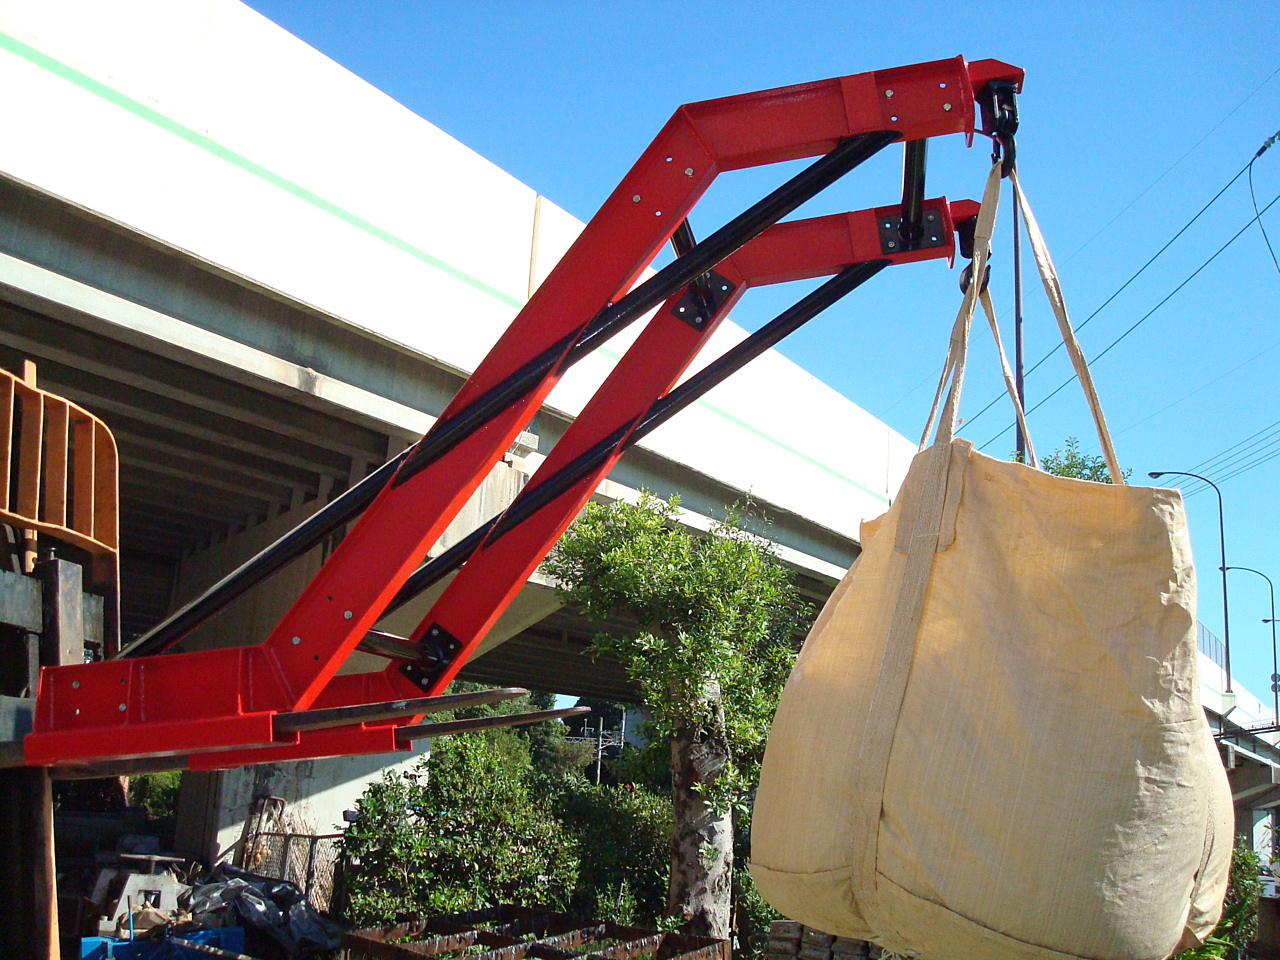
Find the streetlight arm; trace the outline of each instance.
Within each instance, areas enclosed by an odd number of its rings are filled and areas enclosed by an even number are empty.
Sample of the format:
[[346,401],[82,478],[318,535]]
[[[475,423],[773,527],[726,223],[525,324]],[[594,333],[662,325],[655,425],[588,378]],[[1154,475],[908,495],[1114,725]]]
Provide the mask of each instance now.
[[1241,566],[1224,567],[1224,573],[1228,570],[1238,570],[1255,574],[1267,581],[1269,588],[1271,617],[1262,621],[1271,624],[1273,657],[1273,670],[1270,684],[1273,694],[1273,707],[1277,724],[1280,724],[1280,660],[1277,655],[1276,621],[1275,614],[1275,593],[1274,584],[1271,578],[1261,571],[1252,568]]

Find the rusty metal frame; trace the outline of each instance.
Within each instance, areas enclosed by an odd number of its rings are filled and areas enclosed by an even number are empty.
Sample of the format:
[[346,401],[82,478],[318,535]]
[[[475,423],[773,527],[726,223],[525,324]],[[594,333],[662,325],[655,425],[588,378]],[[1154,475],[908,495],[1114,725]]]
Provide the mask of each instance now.
[[[621,925],[611,922],[588,921],[573,915],[505,905],[384,927],[355,930],[345,933],[342,945],[352,952],[381,960],[416,960],[480,946],[493,948],[470,956],[468,960],[634,960],[639,957],[652,957],[656,960],[732,960],[729,941]],[[608,944],[597,950],[577,949],[599,942]]]
[[0,523],[41,535],[84,551],[90,558],[87,580],[107,599],[104,629],[104,654],[109,656],[119,647],[119,509],[118,456],[114,437],[103,421],[78,405],[34,385],[34,371],[27,379],[0,369]]

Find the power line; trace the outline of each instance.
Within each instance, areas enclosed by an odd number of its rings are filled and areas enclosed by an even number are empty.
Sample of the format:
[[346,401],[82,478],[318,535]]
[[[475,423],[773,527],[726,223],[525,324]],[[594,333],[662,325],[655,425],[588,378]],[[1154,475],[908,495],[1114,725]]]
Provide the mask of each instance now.
[[[1082,322],[1076,328],[1077,332],[1082,329],[1137,279],[1213,205],[1250,167],[1246,164],[1185,224],[1154,254],[1132,275]],[[1060,341],[1024,373],[1024,377],[1032,373],[1064,347]],[[1005,395],[997,395],[975,414],[966,420],[966,425],[971,425],[977,419],[1003,399]]]
[[1196,472],[1206,469],[1216,469],[1220,460],[1236,451],[1240,447],[1250,443],[1270,431],[1274,432],[1275,428],[1280,428],[1280,420],[1277,420],[1244,439],[1236,443],[1217,454],[1195,465],[1191,469]]
[[[1222,126],[1264,87],[1280,73],[1280,68],[1276,68],[1191,147],[1137,195],[1122,209],[1063,261],[1063,266],[1072,260],[1119,219]],[[1237,174],[1212,200],[1149,261],[1106,301],[1076,328],[1082,328],[1130,284],[1215,201],[1241,174]],[[931,375],[926,377],[895,400],[884,412],[889,412],[931,379]],[[994,398],[976,414],[968,419],[969,424],[1003,399],[1002,395]],[[1025,372],[1031,373],[1059,349],[1059,345]],[[1263,152],[1269,144],[1265,144],[1254,159]]]
[[[1218,480],[1229,479],[1271,459],[1270,449],[1280,442],[1280,419],[1268,425],[1191,468],[1193,472],[1219,473]],[[1186,494],[1189,496],[1207,489],[1207,485],[1194,480]],[[1259,458],[1256,462],[1241,462],[1253,458]]]
[[1280,130],[1266,140],[1248,163],[1248,175],[1247,179],[1251,201],[1254,209],[1257,221],[1265,243],[1278,273],[1280,273],[1280,264],[1273,249],[1258,211],[1257,202],[1252,179],[1252,171],[1253,163],[1265,153],[1270,147],[1274,145],[1280,135]]
[[1260,83],[1213,127],[1207,132],[1190,148],[1144,189],[1127,205],[1114,216],[1063,262],[1064,266],[1087,247],[1099,236],[1115,223],[1144,196],[1149,192],[1235,114],[1280,72],[1278,67]]
[[1217,465],[1213,471],[1214,477],[1220,481],[1250,469],[1269,458],[1272,452],[1280,449],[1280,437],[1273,436],[1265,441],[1261,441],[1250,448],[1241,452]]
[[[1255,468],[1280,457],[1280,438],[1272,444],[1269,444],[1265,452],[1259,451],[1259,455],[1252,461],[1239,465],[1230,472],[1215,478],[1217,483],[1223,483]],[[1189,497],[1208,489],[1208,485],[1197,481],[1194,485],[1194,489],[1188,491],[1184,490],[1184,495]]]
[[[1241,369],[1276,349],[1280,346],[1279,340],[1238,364],[1213,379],[1203,383],[1197,388],[1169,403],[1143,418],[1127,425],[1115,434],[1119,436],[1157,417],[1220,382]],[[1193,471],[1199,467],[1192,467]]]
[[1221,478],[1220,482],[1224,482],[1242,474],[1258,466],[1275,459],[1280,456],[1280,448],[1278,448],[1268,455],[1260,458],[1235,470],[1235,471]]
[[[1087,362],[1093,363],[1102,358],[1158,310],[1189,283],[1233,243],[1257,220],[1276,203],[1280,200],[1280,195],[1277,195],[1225,243],[1145,314],[1131,325],[1105,348]],[[1040,407],[1077,378],[1073,375],[1026,411],[1028,415]],[[1004,428],[979,448],[984,449],[1012,429],[1012,424]]]

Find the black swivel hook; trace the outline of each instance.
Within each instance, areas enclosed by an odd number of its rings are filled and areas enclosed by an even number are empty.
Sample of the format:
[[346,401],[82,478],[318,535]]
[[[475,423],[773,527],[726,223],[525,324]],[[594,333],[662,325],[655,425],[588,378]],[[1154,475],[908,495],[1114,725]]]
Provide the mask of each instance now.
[[[972,277],[972,263],[965,266],[960,275],[959,284],[962,295],[967,293]],[[982,293],[986,292],[990,282],[991,270],[989,262],[984,268],[983,280],[980,291]]]
[[[976,216],[956,222],[955,227],[959,244],[959,251],[962,257],[972,261],[975,251],[975,231],[977,220]],[[964,267],[959,278],[959,284],[962,294],[967,293],[972,277],[972,262]],[[989,261],[990,249],[988,249],[988,262],[985,268],[981,289],[984,293],[989,285],[991,270]]]
[[1002,161],[1002,177],[1008,177],[1014,168],[1016,161],[1016,149],[1015,136],[1019,123],[1016,83],[1007,81],[991,81],[983,88],[978,97],[982,120],[982,132],[993,139],[992,162]]

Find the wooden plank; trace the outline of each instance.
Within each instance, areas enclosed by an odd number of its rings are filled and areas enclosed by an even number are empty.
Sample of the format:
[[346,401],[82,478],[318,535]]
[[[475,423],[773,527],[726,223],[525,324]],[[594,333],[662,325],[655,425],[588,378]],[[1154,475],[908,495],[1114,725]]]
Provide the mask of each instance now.
[[20,385],[17,389],[21,410],[18,444],[19,467],[16,512],[33,520],[38,519],[38,498],[42,457],[43,405],[39,392]]
[[40,646],[40,658],[42,666],[60,666],[84,663],[84,635],[83,568],[72,561],[54,558],[40,562],[36,568],[43,582],[43,627]]
[[96,555],[103,552],[102,544],[67,527],[46,524],[41,521],[32,521],[24,515],[0,510],[0,522],[23,529],[25,541],[32,541],[36,532],[45,533]]
[[64,528],[67,524],[67,492],[69,441],[69,408],[66,402],[48,395],[45,399],[44,488],[43,521]]
[[[39,519],[39,492],[41,475],[44,407],[41,395],[33,387],[23,384],[17,386],[17,394],[21,407],[18,447],[18,469],[16,513],[22,517],[35,521]],[[37,535],[34,529],[23,529],[23,571],[29,573],[33,569],[37,551]],[[34,381],[34,365],[24,360],[24,373]]]
[[86,536],[92,537],[94,509],[95,426],[92,420],[77,419],[73,428],[73,443],[72,528]]
[[6,891],[5,909],[0,912],[0,941],[4,946],[4,955],[12,960],[56,960],[60,955],[53,838],[52,789],[48,771],[43,768],[19,767],[0,770],[0,888]]

